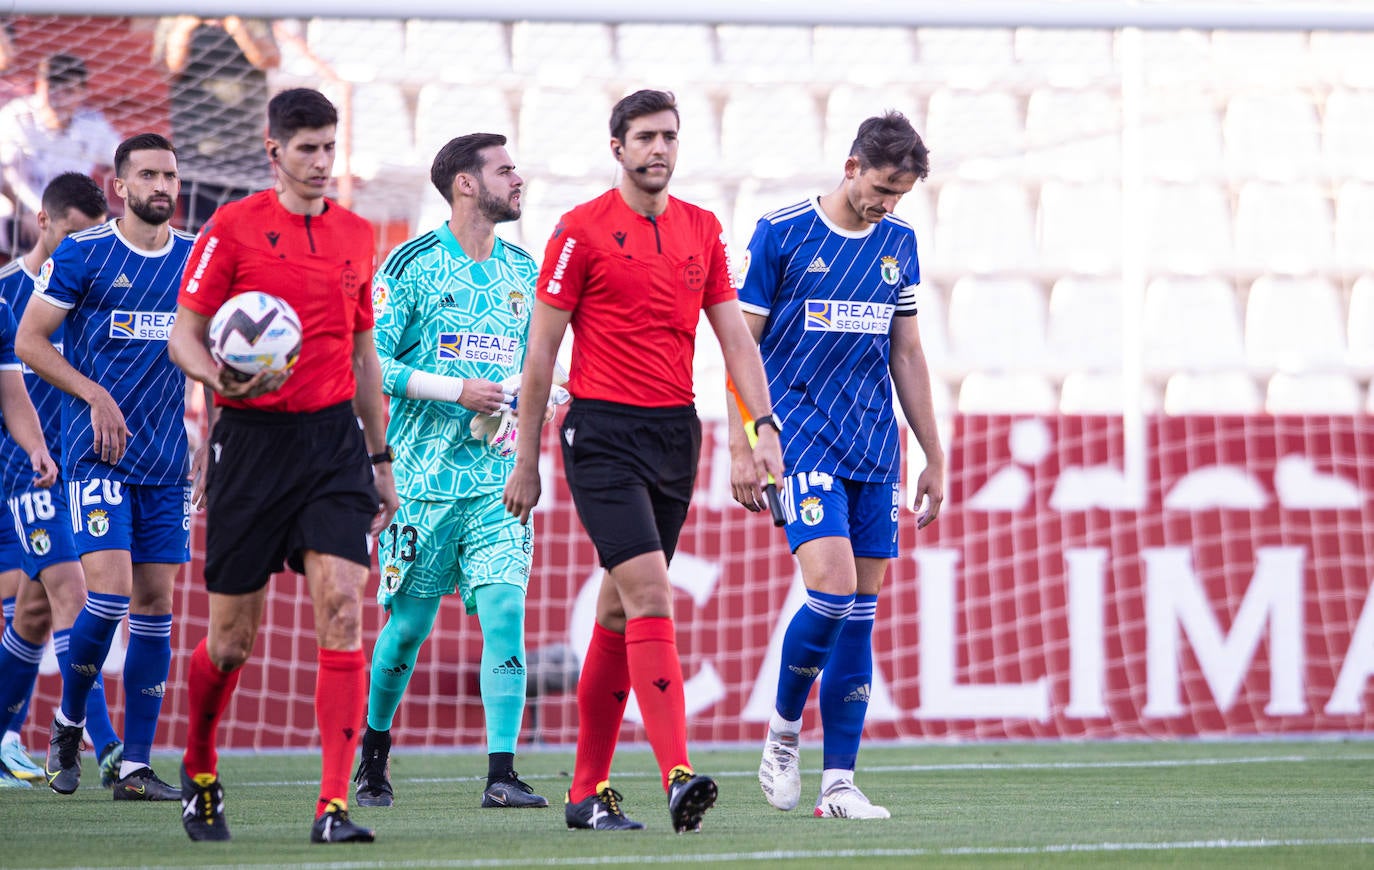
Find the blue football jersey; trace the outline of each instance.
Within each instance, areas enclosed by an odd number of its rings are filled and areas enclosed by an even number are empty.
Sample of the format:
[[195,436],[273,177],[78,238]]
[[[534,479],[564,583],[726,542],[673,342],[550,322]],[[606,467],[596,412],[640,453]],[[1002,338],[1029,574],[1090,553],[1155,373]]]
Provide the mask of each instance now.
[[[55,462],[61,466],[61,425],[62,407],[66,397],[61,390],[43,380],[21,363],[25,383],[40,420],[49,452]],[[31,296],[36,276],[26,269],[21,258],[0,266],[0,296],[11,311],[16,322],[21,318]],[[0,439],[0,486],[6,494],[28,489],[32,479],[32,469],[27,455],[11,437]],[[52,336],[53,345],[61,352],[63,327],[59,326]]]
[[95,455],[89,405],[69,397],[63,404],[63,476],[68,482],[101,477],[130,484],[169,485],[186,481],[187,443],[183,420],[185,377],[168,356],[166,344],[175,316],[181,276],[195,237],[174,229],[162,250],[148,253],[131,246],[114,221],[68,236],[41,269],[35,283],[34,297],[66,310],[64,356],[75,369],[108,390],[124,415],[129,434],[126,454],[112,467]]
[[[14,339],[16,324],[9,302],[0,291],[0,371],[21,371],[21,365],[14,351]],[[26,454],[17,444],[9,432],[8,423],[0,413],[0,426],[5,427],[0,439],[0,456],[7,458],[12,454],[17,454],[22,461],[25,474],[25,484],[31,483],[32,471]],[[5,474],[3,495],[7,497],[14,490],[9,486],[8,474]]]
[[783,423],[782,444],[788,472],[820,472],[855,481],[891,482],[899,479],[899,441],[889,369],[891,320],[895,316],[915,316],[919,271],[916,237],[910,225],[892,215],[861,231],[846,231],[827,220],[815,198],[766,214],[759,220],[741,266],[740,304],[744,311],[768,317],[760,345],[774,410]]

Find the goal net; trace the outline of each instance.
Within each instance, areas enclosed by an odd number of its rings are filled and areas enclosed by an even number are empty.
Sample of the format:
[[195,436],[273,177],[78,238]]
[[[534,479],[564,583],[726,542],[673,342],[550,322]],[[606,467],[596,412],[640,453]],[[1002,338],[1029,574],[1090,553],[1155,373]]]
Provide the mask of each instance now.
[[[429,160],[448,138],[477,130],[504,132],[528,187],[523,218],[498,230],[539,257],[559,214],[614,184],[605,119],[617,97],[644,85],[674,90],[683,120],[674,194],[714,210],[738,249],[763,212],[832,189],[859,120],[892,107],[907,113],[932,148],[932,173],[898,207],[922,244],[921,323],[951,469],[946,506],[938,523],[917,535],[908,521],[879,609],[868,734],[879,739],[1243,736],[1374,730],[1374,516],[1374,426],[1368,413],[1374,361],[1374,122],[1373,36],[1360,32],[887,27],[592,22],[281,19],[254,24],[273,57],[258,66],[210,23],[192,26],[187,49],[199,91],[169,69],[175,22],[144,17],[8,17],[0,101],[27,98],[44,57],[68,52],[88,67],[88,102],[124,136],[149,129],[169,135],[185,156],[187,186],[215,194],[267,183],[260,123],[226,108],[288,86],[320,87],[341,108],[336,196],[375,223],[378,254],[446,219],[446,204],[428,184]],[[720,353],[704,328],[698,346],[699,405],[707,430],[694,505],[672,572],[693,740],[755,741],[770,706],[782,628],[803,597],[795,565],[776,529],[730,502]],[[591,627],[598,566],[549,452],[528,607],[529,741],[566,745],[576,737],[575,678]],[[274,577],[263,631],[221,731],[225,747],[252,749],[313,746],[314,626],[303,578]],[[483,746],[477,622],[445,606],[395,722],[398,747]],[[185,655],[207,631],[199,519],[193,531],[194,560],[178,585],[173,664],[159,743],[176,747],[185,735]],[[48,658],[25,737],[35,747],[61,688]],[[0,205],[13,251],[23,228],[24,204],[9,195]],[[194,159],[227,141],[236,163]],[[366,607],[366,651],[380,628],[379,609]],[[118,698],[119,651],[106,671]],[[643,738],[632,708],[624,736]],[[922,466],[913,440],[907,482]]]

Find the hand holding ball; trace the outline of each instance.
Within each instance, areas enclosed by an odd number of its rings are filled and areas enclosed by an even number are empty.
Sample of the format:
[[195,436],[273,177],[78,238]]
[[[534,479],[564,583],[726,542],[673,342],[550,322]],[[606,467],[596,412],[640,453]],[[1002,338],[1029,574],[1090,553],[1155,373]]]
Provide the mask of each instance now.
[[302,333],[299,317],[289,304],[280,298],[259,291],[251,291],[233,296],[222,305],[211,320],[209,328],[209,349],[215,361],[226,368],[236,380],[247,381],[260,372],[285,375],[295,365],[301,350]]

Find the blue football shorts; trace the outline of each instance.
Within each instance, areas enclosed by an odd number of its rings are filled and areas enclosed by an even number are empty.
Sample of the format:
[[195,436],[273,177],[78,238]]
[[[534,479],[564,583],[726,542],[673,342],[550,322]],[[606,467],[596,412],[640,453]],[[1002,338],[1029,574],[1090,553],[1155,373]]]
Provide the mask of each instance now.
[[808,541],[824,537],[842,537],[850,539],[854,556],[868,558],[895,558],[898,553],[898,516],[900,508],[900,488],[897,482],[862,482],[835,478],[826,473],[813,471],[793,474],[785,478],[779,492],[787,521],[785,532],[792,552]]

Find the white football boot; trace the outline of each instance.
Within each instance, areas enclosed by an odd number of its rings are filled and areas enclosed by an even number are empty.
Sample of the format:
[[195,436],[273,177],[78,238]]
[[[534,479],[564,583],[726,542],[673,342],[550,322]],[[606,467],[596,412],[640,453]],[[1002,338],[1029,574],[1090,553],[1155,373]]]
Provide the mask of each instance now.
[[758,774],[760,786],[769,803],[778,810],[789,811],[798,806],[801,789],[801,777],[799,763],[799,734],[780,733],[770,728],[763,752]]
[[892,816],[886,808],[873,804],[852,781],[840,780],[832,785],[821,794],[813,815],[818,818],[878,819],[887,819]]

